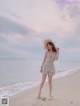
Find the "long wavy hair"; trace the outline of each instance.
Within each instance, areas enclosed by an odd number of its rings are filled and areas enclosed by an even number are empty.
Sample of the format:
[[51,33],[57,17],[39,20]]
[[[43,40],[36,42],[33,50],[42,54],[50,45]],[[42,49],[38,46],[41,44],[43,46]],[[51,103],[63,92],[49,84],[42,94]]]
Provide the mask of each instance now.
[[[47,45],[48,47],[48,44],[52,46],[52,50],[53,52],[57,52],[55,45],[51,42],[48,42]],[[48,51],[50,51],[49,48]]]

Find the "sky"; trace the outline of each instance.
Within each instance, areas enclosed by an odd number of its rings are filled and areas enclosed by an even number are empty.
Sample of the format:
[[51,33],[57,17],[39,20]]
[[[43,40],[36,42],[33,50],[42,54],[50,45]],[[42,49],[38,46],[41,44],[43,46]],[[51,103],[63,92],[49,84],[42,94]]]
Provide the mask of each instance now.
[[80,61],[80,0],[64,0],[64,3],[63,0],[6,0],[0,0],[0,58],[3,59],[9,58],[22,59],[29,59],[38,60],[44,58],[44,51],[45,53],[44,44],[44,40],[46,39],[50,39],[55,43],[56,47],[58,47],[60,48],[59,55],[59,60],[62,61]]

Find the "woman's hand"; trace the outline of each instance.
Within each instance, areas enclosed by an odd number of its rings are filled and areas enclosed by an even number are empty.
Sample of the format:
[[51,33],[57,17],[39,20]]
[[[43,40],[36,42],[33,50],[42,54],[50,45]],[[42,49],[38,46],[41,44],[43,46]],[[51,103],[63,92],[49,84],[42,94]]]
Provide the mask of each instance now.
[[57,51],[59,51],[59,48],[57,48]]

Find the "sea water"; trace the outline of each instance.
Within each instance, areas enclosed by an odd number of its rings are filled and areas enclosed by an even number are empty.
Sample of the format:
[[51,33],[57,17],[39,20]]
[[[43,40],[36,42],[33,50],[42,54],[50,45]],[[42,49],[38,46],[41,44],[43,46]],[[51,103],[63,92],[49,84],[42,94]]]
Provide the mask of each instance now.
[[[29,89],[36,86],[40,84],[41,79],[42,75],[41,77],[42,74],[40,72],[40,67],[42,63],[42,61],[40,60],[32,60],[16,59],[1,59],[0,62],[0,96],[13,96],[17,93],[21,92],[21,91]],[[60,78],[64,76],[68,75],[80,69],[80,63],[79,61],[75,62],[77,61],[55,61],[54,63],[56,71],[56,73],[54,77],[54,79]],[[47,82],[47,79],[46,80]]]

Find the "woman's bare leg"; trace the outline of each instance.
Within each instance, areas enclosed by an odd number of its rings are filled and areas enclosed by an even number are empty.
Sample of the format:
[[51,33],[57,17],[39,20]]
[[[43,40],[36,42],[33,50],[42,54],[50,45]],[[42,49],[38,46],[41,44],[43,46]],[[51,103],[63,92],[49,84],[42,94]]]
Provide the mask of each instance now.
[[44,83],[46,79],[46,77],[47,75],[42,73],[42,79],[39,90],[38,97],[39,99],[41,95],[41,91],[43,87]]
[[49,89],[49,97],[53,97],[52,94],[52,79],[53,75],[49,75],[48,73],[48,77]]

